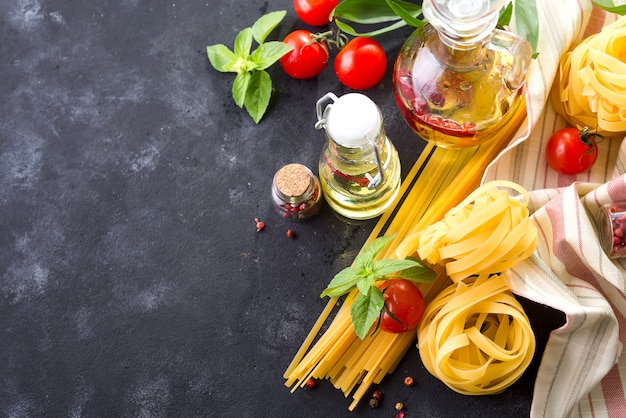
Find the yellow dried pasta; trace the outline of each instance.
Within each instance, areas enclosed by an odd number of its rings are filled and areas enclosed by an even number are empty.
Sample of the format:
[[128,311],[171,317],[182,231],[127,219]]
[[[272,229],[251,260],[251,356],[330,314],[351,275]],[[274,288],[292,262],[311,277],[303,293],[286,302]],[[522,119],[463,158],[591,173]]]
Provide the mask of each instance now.
[[[448,275],[455,283],[471,275],[499,273],[509,268],[521,260],[526,258],[534,251],[537,241],[537,228],[530,219],[527,206],[528,200],[527,191],[518,184],[507,181],[492,181],[478,188],[458,205],[446,213],[443,219],[431,225],[414,237],[406,238],[410,241],[418,241],[417,253],[421,259],[430,263],[444,265]],[[518,192],[521,198],[511,197],[508,191],[502,188],[512,189]]]
[[626,132],[626,18],[622,17],[613,23],[604,27],[600,33],[587,37],[571,51],[563,55],[560,62],[558,78],[552,93],[552,101],[557,112],[567,119],[569,123],[579,128],[588,127],[600,134],[607,135]]
[[[285,383],[293,391],[304,386],[309,378],[327,379],[347,397],[352,393],[353,400],[347,409],[354,410],[372,384],[380,383],[386,375],[393,373],[405,354],[414,343],[416,336],[414,331],[400,334],[391,334],[380,331],[361,340],[357,337],[350,320],[350,305],[359,290],[354,290],[345,299],[332,320],[331,313],[338,302],[337,298],[331,298],[284,373]],[[380,258],[404,258],[415,251],[415,247],[405,254],[399,245],[407,246],[406,238],[441,218],[447,210],[463,199],[468,191],[478,186],[484,170],[508,142],[526,116],[525,102],[503,130],[498,132],[492,140],[474,149],[456,150],[436,147],[429,143],[403,182],[400,195],[392,208],[382,215],[372,232],[368,241],[386,234],[397,234],[395,241],[379,254]],[[437,276],[436,282],[419,285],[425,299],[429,301],[450,283],[442,267],[434,266]],[[326,330],[322,331],[323,325],[330,321]]]
[[456,392],[467,395],[498,394],[519,379],[530,363],[534,353],[536,342],[530,323],[522,307],[512,294],[503,276],[497,275],[490,277],[482,275],[475,278],[470,278],[450,286],[440,293],[427,307],[423,318],[418,328],[418,347],[422,361],[428,371]]

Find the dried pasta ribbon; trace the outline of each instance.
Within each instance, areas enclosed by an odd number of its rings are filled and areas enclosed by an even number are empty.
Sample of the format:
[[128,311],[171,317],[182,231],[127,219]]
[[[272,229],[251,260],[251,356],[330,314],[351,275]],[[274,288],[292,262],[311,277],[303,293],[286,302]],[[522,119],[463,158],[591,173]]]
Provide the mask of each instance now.
[[418,347],[423,364],[431,374],[439,379],[456,392],[467,395],[498,394],[519,379],[531,362],[536,344],[529,320],[522,307],[512,294],[503,276],[497,275],[490,277],[483,275],[476,278],[470,278],[452,285],[447,288],[431,301],[418,328]]
[[[529,217],[528,206],[528,192],[518,184],[507,181],[494,181],[485,184],[477,189],[462,202],[447,213],[442,220],[433,224],[420,233],[417,252],[422,259],[432,264],[445,265],[448,276],[455,282],[474,275],[499,273],[511,267],[518,262],[526,258],[534,251],[537,241],[537,229]],[[518,192],[522,200],[510,196],[508,192],[500,187],[512,189]]]
[[558,79],[552,94],[552,100],[557,112],[566,118],[571,124],[581,128],[586,126],[600,134],[607,135],[626,132],[626,18],[623,17],[606,26],[597,34],[587,37],[571,51],[563,56],[560,63]]

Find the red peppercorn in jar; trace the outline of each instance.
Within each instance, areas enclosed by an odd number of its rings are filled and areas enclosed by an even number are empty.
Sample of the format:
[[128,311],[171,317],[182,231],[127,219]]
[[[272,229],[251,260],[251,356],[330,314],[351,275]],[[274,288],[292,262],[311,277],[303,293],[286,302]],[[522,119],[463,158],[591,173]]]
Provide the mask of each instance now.
[[284,218],[292,220],[300,220],[307,219],[318,213],[321,196],[321,190],[318,178],[304,165],[293,163],[284,166],[276,172],[273,180],[272,189],[272,198],[276,209]]
[[613,203],[609,204],[603,206],[601,212],[600,226],[601,242],[606,253],[611,258],[617,258],[626,256],[626,204],[622,205]]

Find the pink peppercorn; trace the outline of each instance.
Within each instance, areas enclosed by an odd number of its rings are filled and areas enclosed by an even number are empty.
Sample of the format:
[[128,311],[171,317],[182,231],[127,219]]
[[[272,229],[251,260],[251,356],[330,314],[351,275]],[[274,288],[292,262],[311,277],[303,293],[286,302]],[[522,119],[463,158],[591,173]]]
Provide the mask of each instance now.
[[373,398],[379,401],[382,399],[382,392],[379,390],[374,390],[372,394],[372,398]]
[[257,232],[260,232],[265,227],[265,223],[257,218],[254,218],[256,228]]

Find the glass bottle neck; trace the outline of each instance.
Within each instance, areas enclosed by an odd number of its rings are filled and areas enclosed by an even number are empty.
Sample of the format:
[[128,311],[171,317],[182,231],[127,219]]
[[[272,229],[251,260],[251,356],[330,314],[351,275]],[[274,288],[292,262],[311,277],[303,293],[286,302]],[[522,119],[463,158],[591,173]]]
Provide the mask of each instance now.
[[384,149],[383,148],[387,139],[383,125],[382,124],[376,136],[372,138],[373,143],[366,143],[360,146],[346,146],[337,141],[327,132],[327,144],[332,153],[337,156],[337,157],[346,161],[352,161],[356,163],[368,161],[374,158],[376,152],[374,144],[378,150]]
[[457,71],[469,71],[479,66],[484,60],[488,50],[486,47],[491,38],[491,34],[487,37],[472,43],[459,43],[448,37],[443,32],[435,32],[430,38],[428,46],[435,55],[439,61],[448,67]]
[[472,68],[483,60],[485,53],[485,45],[490,41],[497,24],[500,10],[503,4],[503,0],[423,0],[423,13],[426,19],[438,34],[439,45],[430,47],[435,50],[438,57],[441,61],[459,68]]

